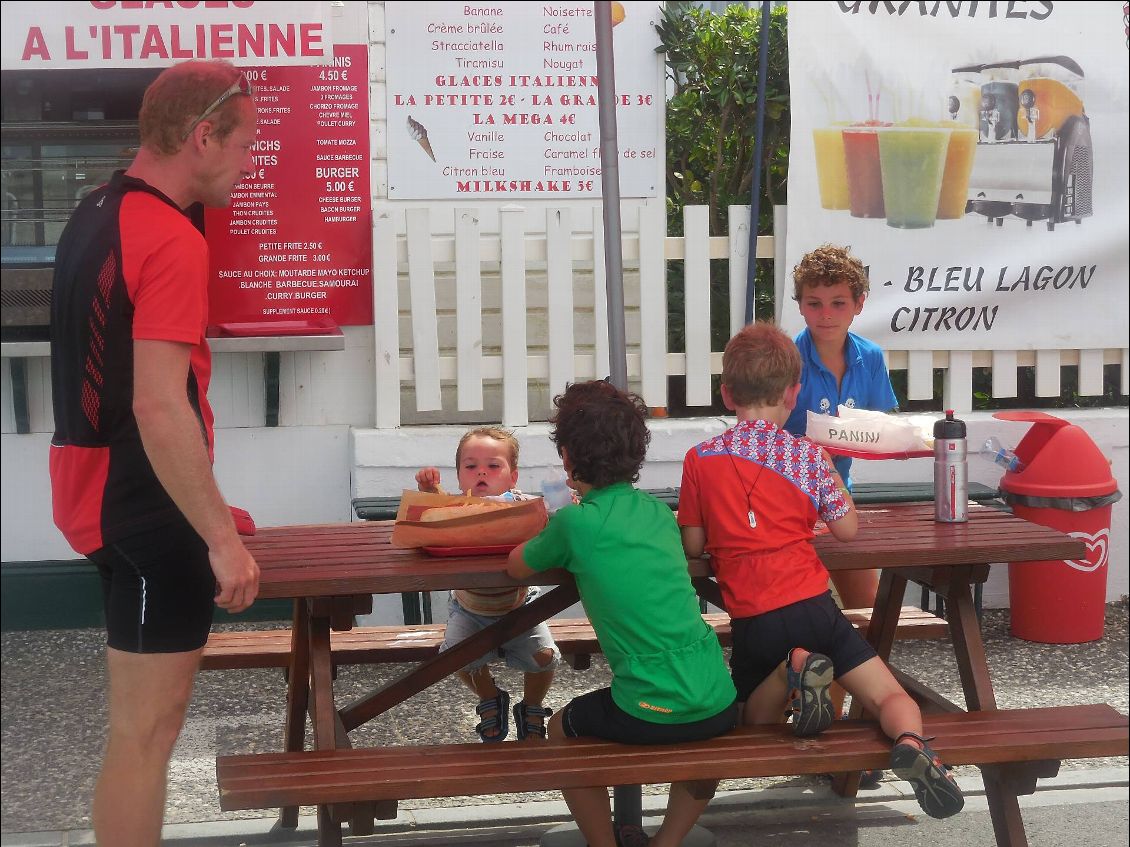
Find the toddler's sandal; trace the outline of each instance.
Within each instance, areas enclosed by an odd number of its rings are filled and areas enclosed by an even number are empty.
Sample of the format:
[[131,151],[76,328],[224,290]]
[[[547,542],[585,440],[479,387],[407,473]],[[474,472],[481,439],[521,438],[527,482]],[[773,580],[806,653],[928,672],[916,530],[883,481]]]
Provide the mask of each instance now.
[[[521,741],[526,739],[529,735],[537,735],[544,739],[547,738],[546,720],[553,714],[553,710],[547,707],[529,706],[523,701],[513,706],[513,711],[517,740]],[[542,718],[542,723],[528,720],[530,716]]]
[[[483,743],[492,743],[504,741],[507,736],[509,728],[509,706],[510,700],[508,692],[499,687],[495,697],[482,700],[476,707],[476,712],[481,718],[475,729]],[[488,736],[487,731],[497,728],[498,732]],[[485,712],[495,712],[488,717],[482,717]]]

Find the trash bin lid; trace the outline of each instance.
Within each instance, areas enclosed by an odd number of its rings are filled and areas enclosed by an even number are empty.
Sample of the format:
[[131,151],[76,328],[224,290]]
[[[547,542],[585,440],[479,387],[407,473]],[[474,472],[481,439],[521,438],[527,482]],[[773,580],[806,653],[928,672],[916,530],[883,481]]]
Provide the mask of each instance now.
[[1015,452],[1024,466],[1020,472],[1005,472],[999,487],[1009,493],[1041,497],[1097,497],[1117,491],[1117,483],[1113,476],[1111,464],[1084,429],[1063,419],[1039,411],[994,412],[997,419],[1032,423],[1031,427],[1017,446]]

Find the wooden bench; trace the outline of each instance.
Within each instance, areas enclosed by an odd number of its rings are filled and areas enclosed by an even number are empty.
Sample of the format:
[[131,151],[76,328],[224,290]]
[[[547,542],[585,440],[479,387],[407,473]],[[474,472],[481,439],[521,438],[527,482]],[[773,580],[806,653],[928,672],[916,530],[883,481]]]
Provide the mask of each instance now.
[[[785,776],[887,767],[891,743],[872,721],[839,721],[815,739],[796,739],[786,726],[743,727],[708,741],[662,746],[631,746],[581,738],[554,745],[522,743],[414,746],[222,756],[216,761],[221,810],[230,811],[288,806],[344,804],[469,795],[500,794],[592,786],[643,784],[680,780]],[[1056,775],[1061,759],[1118,756],[1128,754],[1128,719],[1106,704],[926,715],[924,728],[938,754],[948,765],[982,765],[986,782],[1011,794],[1033,794],[1037,779]],[[331,816],[334,822],[350,819],[351,805],[334,805]],[[332,829],[322,843],[336,840]]]
[[[331,649],[335,663],[344,665],[426,661],[438,652],[444,638],[444,626],[440,624],[401,626],[360,627],[347,631],[331,633]],[[234,631],[212,632],[205,647],[201,666],[203,670],[287,667],[290,661],[291,629],[260,631]],[[591,625],[587,619],[551,619],[548,624],[563,656],[577,670],[588,668],[590,655],[602,653]],[[900,639],[940,638],[948,635],[949,630],[947,621],[924,610],[909,606],[902,608],[896,637]],[[703,616],[718,634],[724,647],[731,644],[730,618],[724,613],[712,613]],[[871,609],[857,609],[844,612],[856,627],[865,629],[870,621]]]

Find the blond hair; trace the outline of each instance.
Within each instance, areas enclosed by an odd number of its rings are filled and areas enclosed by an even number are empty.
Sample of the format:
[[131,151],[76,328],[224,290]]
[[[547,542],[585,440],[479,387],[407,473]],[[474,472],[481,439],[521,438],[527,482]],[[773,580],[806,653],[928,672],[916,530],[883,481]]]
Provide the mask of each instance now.
[[723,355],[722,384],[728,388],[732,401],[740,407],[759,405],[776,405],[780,403],[786,390],[799,382],[802,368],[801,356],[793,340],[773,323],[768,321],[758,321],[743,328],[727,343]]
[[486,437],[502,442],[506,445],[508,452],[508,457],[511,470],[518,469],[519,442],[510,430],[497,426],[484,426],[470,429],[463,435],[458,443],[455,460],[456,469],[460,464],[462,449],[467,441],[475,437]]

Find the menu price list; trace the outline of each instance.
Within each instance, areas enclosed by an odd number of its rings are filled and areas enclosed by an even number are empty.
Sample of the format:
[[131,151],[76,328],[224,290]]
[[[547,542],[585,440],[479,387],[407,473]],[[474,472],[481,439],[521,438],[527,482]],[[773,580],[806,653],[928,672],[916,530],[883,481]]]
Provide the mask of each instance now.
[[244,69],[254,87],[259,130],[253,151],[255,172],[233,191],[230,208],[206,211],[206,234],[211,254],[210,323],[331,318],[338,325],[372,324],[371,272],[372,268],[368,154],[368,81],[365,45],[337,45],[332,63],[321,66],[268,67]]
[[[389,69],[390,196],[403,198],[506,194],[529,195],[599,195],[601,177],[594,12],[592,3],[430,3],[423,14],[412,18],[390,6]],[[629,2],[613,13],[617,80],[617,112],[622,192],[626,196],[655,196],[658,118],[662,102],[655,72],[654,35],[655,4]],[[429,55],[429,62],[403,63],[399,57]]]

